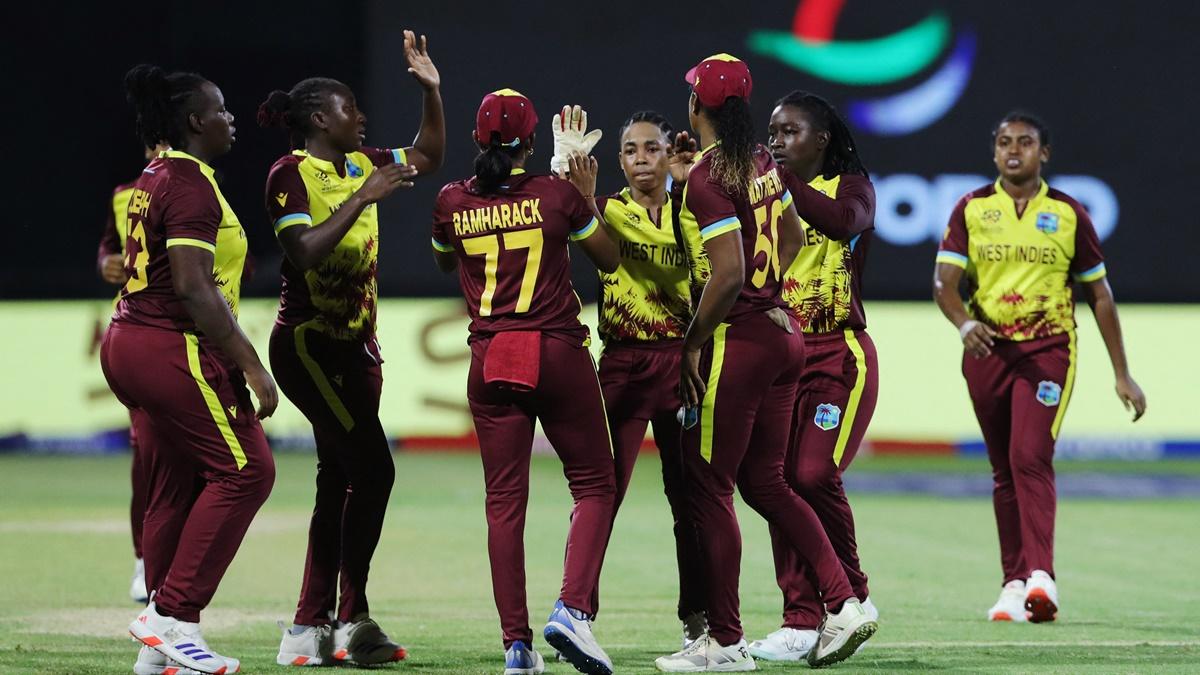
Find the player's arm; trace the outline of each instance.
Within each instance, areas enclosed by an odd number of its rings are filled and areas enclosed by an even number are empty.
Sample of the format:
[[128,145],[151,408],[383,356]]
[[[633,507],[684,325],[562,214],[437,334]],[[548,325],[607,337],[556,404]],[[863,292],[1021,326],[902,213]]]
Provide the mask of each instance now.
[[201,333],[210,340],[244,372],[246,381],[258,399],[258,419],[264,419],[273,413],[278,403],[278,394],[275,383],[261,362],[253,347],[234,317],[213,279],[214,254],[212,249],[195,245],[174,245],[168,240],[168,253],[174,290]]
[[862,177],[851,175],[843,176],[839,184],[836,196],[832,199],[788,173],[787,186],[794,199],[797,212],[807,223],[830,239],[838,241],[846,241],[874,227],[875,199],[874,189],[870,181]]
[[580,154],[572,154],[568,160],[569,171],[567,178],[579,192],[590,209],[591,217],[583,229],[572,233],[571,239],[579,245],[601,272],[614,273],[620,265],[619,249],[608,232],[608,227],[602,212],[597,203],[595,194],[598,165],[596,158]]
[[744,259],[739,229],[733,229],[704,240],[704,249],[711,265],[711,272],[684,339],[681,369],[680,396],[685,406],[692,407],[699,405],[706,389],[705,383],[699,372],[699,361],[700,349],[711,337],[734,304],[745,281]]
[[1115,377],[1115,391],[1127,410],[1132,409],[1134,413],[1133,422],[1143,417],[1146,407],[1146,398],[1143,391],[1130,374],[1123,342],[1122,332],[1112,291],[1106,276],[1099,279],[1083,284],[1088,303],[1092,310],[1112,364]]
[[404,30],[403,48],[409,72],[423,88],[423,102],[421,126],[412,147],[403,149],[408,162],[417,168],[420,175],[432,174],[443,165],[446,139],[443,104],[440,94],[440,76],[428,53],[426,37],[422,35],[418,38],[411,30]]
[[[306,218],[286,215],[274,219],[277,236],[285,253],[292,264],[302,271],[310,270],[331,253],[353,225],[366,207],[387,197],[399,187],[412,187],[412,178],[418,172],[412,165],[390,164],[375,170],[358,190],[335,212],[326,220],[315,226],[311,224],[311,217]],[[269,186],[267,199],[269,203],[276,190]]]
[[115,214],[111,208],[109,208],[104,231],[99,245],[97,257],[97,272],[104,281],[111,284],[123,284],[128,280],[124,268],[124,257],[122,253],[123,247],[116,229]]
[[779,269],[781,273],[787,271],[795,259],[804,243],[803,231],[797,211],[792,204],[787,204],[780,221],[778,232],[779,241],[777,246]]
[[943,314],[958,330],[966,352],[978,358],[989,356],[994,345],[993,338],[997,335],[991,327],[970,317],[959,292],[963,274],[969,262],[968,253],[968,234],[966,226],[965,209],[970,197],[963,197],[954,207],[937,254],[933,282],[933,298]]

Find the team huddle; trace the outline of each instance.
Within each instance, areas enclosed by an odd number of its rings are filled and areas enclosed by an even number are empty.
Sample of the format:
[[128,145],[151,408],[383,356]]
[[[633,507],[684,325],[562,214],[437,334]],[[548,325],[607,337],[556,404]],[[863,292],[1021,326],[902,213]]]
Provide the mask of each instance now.
[[[852,657],[877,630],[879,619],[858,554],[853,515],[840,478],[857,452],[877,403],[879,367],[862,306],[861,280],[874,226],[875,193],[848,127],[824,98],[798,90],[779,99],[769,117],[765,145],[750,107],[752,76],[743,61],[718,53],[687,71],[689,131],[678,131],[658,112],[636,112],[618,129],[619,161],[628,185],[612,195],[596,195],[598,161],[589,154],[601,136],[577,105],[553,115],[551,173],[538,173],[531,164],[538,121],[533,102],[512,88],[486,94],[476,114],[474,175],[444,185],[432,207],[431,247],[438,270],[457,273],[470,319],[467,393],[484,469],[489,558],[508,675],[543,673],[526,599],[523,535],[535,421],[559,455],[573,500],[561,591],[540,634],[561,659],[583,673],[613,673],[614,665],[591,631],[600,609],[599,580],[609,539],[648,427],[658,448],[675,534],[682,648],[654,661],[665,672],[754,671],[756,658],[826,666]],[[352,91],[336,79],[310,78],[270,95],[258,110],[258,124],[287,131],[293,150],[272,165],[264,192],[265,211],[283,251],[281,298],[266,368],[236,321],[247,248],[245,233],[214,178],[211,162],[231,149],[235,131],[219,87],[198,75],[138,65],[125,79],[149,163],[138,180],[114,193],[114,234],[101,243],[100,274],[123,287],[100,353],[105,377],[131,415],[134,495],[132,517],[139,569],[132,594],[147,605],[129,627],[142,646],[133,669],[137,674],[238,672],[241,663],[208,647],[198,622],[274,481],[274,463],[260,423],[278,404],[278,388],[311,421],[317,448],[317,490],[296,614],[282,635],[277,660],[282,667],[389,663],[408,655],[371,617],[366,587],[395,475],[389,442],[379,418],[382,356],[377,338],[378,202],[441,168],[446,144],[439,75],[422,37],[405,30],[407,70],[423,88],[422,124],[411,147],[364,147],[365,121]],[[963,369],[992,461],[1004,580],[989,620],[1051,622],[1059,609],[1053,569],[1054,481],[1050,458],[1075,377],[1072,278],[1085,286],[1117,373],[1117,394],[1141,416],[1146,399],[1129,375],[1098,240],[1084,208],[1040,179],[1049,151],[1047,128],[1031,115],[1011,114],[994,129],[997,182],[962,198],[937,255],[934,297],[964,339]],[[733,502],[734,489],[768,522],[783,613],[782,628],[747,644],[738,610],[741,536]],[[599,270],[601,357],[596,365],[568,266],[572,241]],[[969,304],[958,293],[965,274]]]

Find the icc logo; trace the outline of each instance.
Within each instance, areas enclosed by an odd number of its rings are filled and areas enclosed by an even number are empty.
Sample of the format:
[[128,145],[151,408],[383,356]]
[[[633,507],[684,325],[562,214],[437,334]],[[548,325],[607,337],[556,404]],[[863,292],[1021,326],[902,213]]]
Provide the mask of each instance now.
[[814,424],[822,430],[827,431],[836,428],[840,422],[841,410],[838,406],[828,403],[818,404],[814,417]]

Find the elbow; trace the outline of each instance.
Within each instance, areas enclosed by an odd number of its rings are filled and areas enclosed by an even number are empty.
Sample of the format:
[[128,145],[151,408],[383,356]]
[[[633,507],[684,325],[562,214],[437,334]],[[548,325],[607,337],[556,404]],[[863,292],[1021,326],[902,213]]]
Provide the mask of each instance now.
[[619,256],[615,253],[611,255],[604,256],[601,260],[597,262],[597,267],[603,272],[607,274],[615,273],[618,269],[620,264]]

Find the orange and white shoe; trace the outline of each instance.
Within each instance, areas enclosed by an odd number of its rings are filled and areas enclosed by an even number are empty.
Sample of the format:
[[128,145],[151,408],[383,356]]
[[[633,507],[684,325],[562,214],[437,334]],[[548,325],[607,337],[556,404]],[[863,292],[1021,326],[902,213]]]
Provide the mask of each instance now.
[[1059,599],[1055,581],[1047,572],[1040,570],[1034,570],[1026,583],[1024,603],[1025,614],[1028,621],[1035,623],[1050,622],[1054,621],[1057,615]]
[[307,626],[299,632],[295,632],[281,623],[280,627],[283,633],[277,659],[277,665],[312,667],[334,665],[332,629],[329,625]]
[[1017,579],[1005,584],[997,601],[988,611],[987,616],[989,621],[1025,622],[1026,618],[1025,602],[1026,598],[1026,586],[1024,581]]

